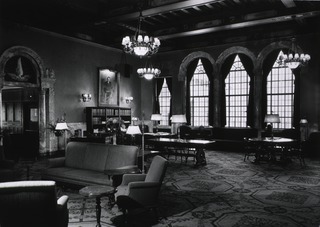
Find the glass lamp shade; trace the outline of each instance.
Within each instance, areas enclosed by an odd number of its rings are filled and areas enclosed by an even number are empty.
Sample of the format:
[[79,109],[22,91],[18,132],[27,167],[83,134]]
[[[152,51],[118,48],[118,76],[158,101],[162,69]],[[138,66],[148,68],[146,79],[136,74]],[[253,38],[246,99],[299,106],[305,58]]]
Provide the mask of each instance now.
[[127,134],[133,135],[137,134],[141,134],[141,130],[140,130],[139,126],[135,125],[130,125],[127,130],[126,133]]
[[290,61],[292,62],[288,62],[287,65],[290,69],[296,69],[300,64],[300,62],[296,61]]
[[171,121],[173,122],[171,123],[187,123],[186,116],[181,114],[182,115],[172,115]]
[[144,78],[148,80],[151,80],[154,76],[154,75],[150,73],[147,73],[143,75]]
[[162,115],[160,114],[152,114],[151,116],[151,120],[154,121],[160,121],[162,119]]
[[68,128],[67,124],[64,122],[60,122],[62,123],[57,123],[55,129],[56,130],[67,130]]
[[134,47],[133,50],[135,55],[140,56],[145,56],[148,52],[149,51],[148,47],[144,46],[136,46],[138,47]]
[[280,121],[279,114],[266,114],[265,117],[264,122],[267,123],[280,123]]

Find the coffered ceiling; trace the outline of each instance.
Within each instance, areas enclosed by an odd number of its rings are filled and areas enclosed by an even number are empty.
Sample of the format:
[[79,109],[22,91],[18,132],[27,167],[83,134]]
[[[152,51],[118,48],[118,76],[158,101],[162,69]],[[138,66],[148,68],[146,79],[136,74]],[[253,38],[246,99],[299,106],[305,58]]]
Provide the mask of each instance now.
[[210,0],[189,0],[183,1],[169,0],[52,0],[1,0],[1,16],[4,21],[18,23],[69,36],[120,49],[123,36],[134,35],[138,24],[138,19],[141,11],[143,19],[140,29],[151,36],[158,37],[161,41],[161,46],[159,52],[229,43],[274,37],[289,37],[293,34],[308,33],[320,28],[320,0]]

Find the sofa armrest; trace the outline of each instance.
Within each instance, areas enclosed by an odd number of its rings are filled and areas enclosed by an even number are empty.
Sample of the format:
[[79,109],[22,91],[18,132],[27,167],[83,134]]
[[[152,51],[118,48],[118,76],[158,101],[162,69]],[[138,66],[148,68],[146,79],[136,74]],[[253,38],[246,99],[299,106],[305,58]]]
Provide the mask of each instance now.
[[60,197],[57,201],[58,206],[67,206],[67,201],[68,203],[69,197],[66,195],[64,195]]
[[65,165],[65,157],[60,157],[58,158],[54,158],[48,159],[49,163],[49,168],[57,167],[61,167]]
[[141,181],[143,182],[131,182],[128,184],[129,190],[138,189],[144,189],[158,187],[161,185],[159,182],[147,182]]
[[62,195],[57,201],[57,217],[56,222],[57,220],[57,226],[66,227],[68,226],[69,218],[69,213],[67,205],[67,203],[69,199],[69,197],[65,195]]
[[122,180],[121,186],[122,184],[122,186],[127,185],[131,182],[142,181],[144,181],[146,177],[146,174],[124,174]]

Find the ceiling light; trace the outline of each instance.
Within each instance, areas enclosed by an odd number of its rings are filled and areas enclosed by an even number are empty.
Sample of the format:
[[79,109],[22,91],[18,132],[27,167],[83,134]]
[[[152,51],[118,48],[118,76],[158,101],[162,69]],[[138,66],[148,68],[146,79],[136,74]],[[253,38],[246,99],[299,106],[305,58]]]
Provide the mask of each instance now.
[[141,33],[141,21],[143,20],[141,11],[140,13],[138,27],[136,32],[134,36],[130,38],[129,36],[125,36],[122,40],[122,42],[123,48],[125,53],[133,54],[141,57],[145,56],[149,56],[153,54],[157,53],[160,45],[160,40],[157,38],[149,37],[148,35],[144,35],[144,37]]
[[281,65],[289,67],[290,69],[294,69],[301,65],[303,66],[306,65],[311,58],[309,54],[299,53],[298,52],[297,47],[295,41],[296,41],[294,37],[292,40],[292,46],[290,50],[289,48],[288,54],[281,54],[278,59],[279,66],[280,65]]
[[150,68],[139,68],[138,67],[137,72],[141,78],[146,78],[144,79],[150,80],[154,78],[154,77],[158,77],[162,71],[157,68],[152,68],[152,67]]

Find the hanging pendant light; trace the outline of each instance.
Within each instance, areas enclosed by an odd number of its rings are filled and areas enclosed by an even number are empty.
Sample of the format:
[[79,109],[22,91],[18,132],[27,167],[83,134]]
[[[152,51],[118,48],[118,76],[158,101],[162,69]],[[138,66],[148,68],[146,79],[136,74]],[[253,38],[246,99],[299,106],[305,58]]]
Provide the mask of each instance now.
[[140,77],[140,78],[144,78],[148,80],[150,80],[157,77],[161,74],[161,70],[159,68],[155,67],[151,66],[153,65],[149,62],[149,57],[148,57],[145,64],[145,67],[138,68],[137,71],[137,72]]
[[148,68],[139,68],[138,67],[137,72],[141,78],[146,78],[144,79],[150,80],[154,78],[159,76],[161,74],[161,70],[160,70],[157,68],[150,67]]
[[292,43],[291,50],[290,48],[288,54],[281,54],[278,59],[278,61],[279,65],[286,66],[290,68],[290,69],[294,69],[301,65],[303,66],[306,65],[311,58],[309,54],[299,53],[298,54],[298,49],[295,42],[296,42],[296,38],[292,38]]
[[135,34],[133,37],[125,36],[122,40],[123,49],[125,53],[127,53],[135,55],[140,57],[153,55],[153,54],[157,53],[160,46],[160,40],[157,38],[149,37],[148,35],[144,35],[144,37],[141,33],[141,23],[143,19],[142,14],[140,11],[139,21],[137,29]]

